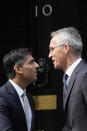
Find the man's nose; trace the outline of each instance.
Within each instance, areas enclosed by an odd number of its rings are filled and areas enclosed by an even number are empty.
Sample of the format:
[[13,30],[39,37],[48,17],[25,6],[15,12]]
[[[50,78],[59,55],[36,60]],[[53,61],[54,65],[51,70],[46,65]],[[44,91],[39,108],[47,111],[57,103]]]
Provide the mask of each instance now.
[[49,53],[48,58],[49,58],[53,57],[51,55],[51,53]]
[[39,68],[39,64],[37,63],[36,62],[36,67]]

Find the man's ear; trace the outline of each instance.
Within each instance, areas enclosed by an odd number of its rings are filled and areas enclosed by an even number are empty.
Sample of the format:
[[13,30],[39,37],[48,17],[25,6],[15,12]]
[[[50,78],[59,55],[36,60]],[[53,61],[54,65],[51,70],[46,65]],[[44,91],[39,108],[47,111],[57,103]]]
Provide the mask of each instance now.
[[21,67],[17,66],[19,65],[14,65],[14,68],[15,72],[19,73],[23,73],[21,71]]
[[68,53],[70,48],[68,44],[65,44],[64,46],[65,50],[65,54],[67,54]]

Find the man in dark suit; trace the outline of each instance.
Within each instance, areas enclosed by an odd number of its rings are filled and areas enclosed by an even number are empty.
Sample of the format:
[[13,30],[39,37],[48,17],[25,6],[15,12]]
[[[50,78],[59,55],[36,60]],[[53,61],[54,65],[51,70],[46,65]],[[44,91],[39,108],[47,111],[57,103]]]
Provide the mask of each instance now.
[[81,58],[82,50],[82,42],[81,37],[78,31],[73,27],[66,27],[68,28],[63,28],[59,30],[54,32],[51,34],[52,38],[50,42],[49,49],[50,50],[49,54],[49,58],[51,58],[53,62],[55,70],[56,69],[62,69],[64,72],[64,77],[66,73],[67,79],[63,79],[66,80],[66,83],[64,83],[64,87],[66,87],[63,91],[63,102],[65,114],[65,124],[63,130],[64,131],[87,131],[87,65],[85,61]]
[[[35,61],[30,50],[27,48],[20,48],[18,49],[14,49],[4,56],[3,61],[4,66],[7,76],[9,80],[1,87],[0,88],[0,131],[35,131],[34,128],[34,105],[33,100],[29,92],[27,92],[26,88],[29,84],[34,83],[37,79],[37,69],[39,66]],[[26,93],[26,99],[28,100],[25,106],[25,102],[23,98],[24,92]],[[26,116],[26,111],[25,107],[27,104],[27,114]]]

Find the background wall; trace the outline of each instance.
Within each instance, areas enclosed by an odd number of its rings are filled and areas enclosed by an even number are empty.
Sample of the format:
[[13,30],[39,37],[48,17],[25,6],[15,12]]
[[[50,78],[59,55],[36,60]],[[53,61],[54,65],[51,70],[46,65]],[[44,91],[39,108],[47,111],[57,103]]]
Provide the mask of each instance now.
[[7,79],[4,72],[2,63],[2,59],[5,53],[14,48],[23,47],[31,47],[33,51],[33,55],[37,61],[41,58],[45,58],[49,64],[49,71],[47,72],[48,82],[45,86],[41,87],[35,87],[31,85],[29,88],[29,92],[30,91],[32,95],[37,96],[42,95],[40,96],[47,95],[55,95],[57,96],[56,103],[56,109],[42,110],[36,110],[36,128],[37,130],[50,131],[60,131],[63,125],[64,121],[64,117],[62,105],[62,78],[63,72],[60,70],[54,70],[51,62],[48,58],[49,49],[48,48],[50,40],[50,32],[61,28],[67,26],[73,26],[77,28],[80,32],[82,36],[84,47],[82,56],[86,61],[87,57],[87,43],[86,45],[87,37],[87,26],[86,3],[81,0],[68,0],[64,1],[64,0],[59,1],[55,0],[29,0],[31,1],[21,2],[16,1],[8,2],[2,2],[1,5],[3,7],[0,12],[0,34],[1,32],[0,39],[0,85],[4,84],[5,83]]

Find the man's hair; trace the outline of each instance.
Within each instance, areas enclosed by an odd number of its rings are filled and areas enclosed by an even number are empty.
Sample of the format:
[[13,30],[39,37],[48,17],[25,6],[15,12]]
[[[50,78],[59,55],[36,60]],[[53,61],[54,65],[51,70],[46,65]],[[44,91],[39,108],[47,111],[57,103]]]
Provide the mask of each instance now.
[[68,28],[63,28],[54,32],[51,33],[51,37],[52,37],[56,35],[57,36],[57,40],[56,41],[59,45],[63,45],[66,44],[70,45],[72,49],[72,53],[74,53],[74,55],[78,55],[82,53],[82,47],[83,49],[82,40],[80,34],[77,29],[76,29],[73,27],[66,27]]
[[22,67],[23,66],[24,60],[27,55],[31,55],[32,53],[31,49],[29,48],[17,48],[19,49],[14,49],[12,50],[7,54],[3,57],[3,65],[7,75],[8,79],[11,79],[15,77],[15,74],[14,65],[19,65],[17,66]]

